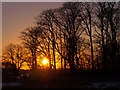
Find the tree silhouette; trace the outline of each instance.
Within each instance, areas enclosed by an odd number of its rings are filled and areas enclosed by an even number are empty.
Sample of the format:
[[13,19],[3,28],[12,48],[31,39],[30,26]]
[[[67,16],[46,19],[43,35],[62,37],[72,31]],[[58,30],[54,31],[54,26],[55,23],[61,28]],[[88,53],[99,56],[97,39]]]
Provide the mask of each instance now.
[[[119,26],[116,24],[114,24],[120,22],[118,20],[119,20],[118,15],[118,8],[115,6],[118,5],[114,3],[104,2],[102,3],[98,3],[94,4],[95,6],[94,14],[96,14],[97,18],[96,20],[98,20],[94,23],[98,28],[99,29],[96,31],[98,35],[102,42],[101,47],[102,45],[102,59],[104,71],[106,68],[110,68],[112,65],[112,68],[118,65],[115,65],[116,59],[115,60],[116,56],[115,52],[117,53],[116,50],[117,50],[117,45],[111,46],[114,44],[112,44],[113,40],[112,41],[113,36],[116,37],[117,30],[117,28],[116,28],[115,32],[116,31],[115,33],[113,29],[113,32],[111,31],[112,29],[110,28],[112,28],[110,24],[110,20],[107,19],[110,18],[108,19],[113,18],[115,19],[112,19],[114,22],[115,23],[111,25],[116,25],[113,27],[117,27]],[[110,15],[113,15],[109,13],[112,13],[114,12],[114,17]],[[117,44],[117,38],[116,40],[114,40],[116,44]],[[100,31],[98,31],[100,29],[101,34],[99,33],[98,32]],[[111,12],[108,10],[113,10]],[[110,8],[110,6],[112,6],[111,9]],[[117,18],[117,20],[116,20],[115,18]],[[116,33],[115,34],[115,35],[112,34]],[[114,52],[113,49],[114,48],[114,50],[115,50]],[[106,40],[106,44],[105,42]],[[113,47],[116,46],[114,47],[116,47],[116,48]],[[114,56],[114,60],[113,58]]]
[[22,39],[23,43],[27,49],[28,48],[31,52],[32,56],[32,69],[37,69],[37,56],[36,58],[38,46],[40,45],[40,41],[39,38],[41,34],[41,31],[36,28],[37,27],[34,28],[30,27],[32,28],[27,28],[25,31],[21,32],[21,34],[20,38]]
[[6,48],[3,52],[3,54],[2,59],[3,57],[2,62],[5,63],[6,68],[9,64],[12,68],[13,70],[13,73],[14,71],[16,75],[20,69],[23,65],[22,64],[26,61],[26,57],[27,53],[25,51],[24,47],[22,46],[10,43],[7,47],[6,45]]
[[41,29],[45,30],[43,31],[46,35],[46,33],[50,34],[47,36],[48,40],[50,40],[50,41],[52,45],[52,49],[53,57],[52,55],[54,63],[54,68],[56,71],[56,66],[55,53],[55,40],[56,36],[55,31],[56,33],[56,28],[54,27],[52,18],[53,10],[46,10],[48,11],[44,11],[41,15],[38,15],[40,16],[36,18],[37,22],[37,26],[38,24],[41,28]]
[[[37,69],[37,58],[41,59],[41,58],[45,57],[49,59],[49,65],[50,69],[54,68],[56,71],[56,66],[59,61],[60,61],[60,66],[62,70],[64,64],[65,71],[67,67],[68,64],[69,66],[71,71],[78,70],[82,69],[82,70],[86,69],[90,70],[92,67],[92,70],[99,69],[97,70],[102,69],[106,71],[108,69],[118,69],[120,68],[119,63],[119,50],[118,39],[120,35],[119,32],[119,11],[118,4],[113,2],[100,2],[96,3],[96,2],[92,3],[72,2],[67,2],[69,3],[64,3],[62,7],[54,9],[45,10],[39,15],[35,18],[36,22],[36,26],[29,28],[28,28],[22,32],[21,33],[20,37],[26,50],[26,53],[30,53],[25,57],[27,58],[22,59],[21,53],[22,51],[20,46],[16,46],[12,45],[9,47],[13,48],[8,50],[10,52],[8,55],[11,61],[11,63],[14,63],[16,57],[18,61],[16,66],[21,67],[19,63],[20,60],[26,61],[28,66],[33,69]],[[32,68],[31,66],[32,63]]]

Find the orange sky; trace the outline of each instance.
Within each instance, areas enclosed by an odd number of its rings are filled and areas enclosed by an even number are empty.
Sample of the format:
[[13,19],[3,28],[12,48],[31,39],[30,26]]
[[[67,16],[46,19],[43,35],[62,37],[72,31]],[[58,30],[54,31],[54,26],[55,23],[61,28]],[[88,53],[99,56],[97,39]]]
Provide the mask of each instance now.
[[35,19],[33,18],[39,15],[42,11],[48,9],[52,9],[61,7],[63,3],[61,2],[2,2],[2,50],[4,50],[6,46],[10,43],[12,43],[19,44],[20,42],[19,36],[21,31],[25,30],[28,27],[34,26]]
[[4,47],[10,43],[18,43],[18,41],[20,42],[19,38],[20,32],[27,28],[28,27],[29,27],[33,26],[35,21],[34,17],[38,15],[44,10],[52,8],[59,8],[64,3],[56,2],[57,3],[53,2],[3,2],[2,5],[2,47],[4,50]]

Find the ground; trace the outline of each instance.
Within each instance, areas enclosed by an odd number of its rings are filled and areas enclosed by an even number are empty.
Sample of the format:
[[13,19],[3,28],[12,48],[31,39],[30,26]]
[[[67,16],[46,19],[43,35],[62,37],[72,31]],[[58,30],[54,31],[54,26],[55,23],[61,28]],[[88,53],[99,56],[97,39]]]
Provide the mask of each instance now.
[[[77,71],[72,72],[68,70],[67,71],[61,70],[54,71],[46,70],[38,70],[36,71],[21,71],[19,75],[16,79],[14,75],[10,76],[8,76],[3,75],[3,89],[10,88],[120,88],[120,81],[119,72],[104,72],[106,73],[99,72]],[[4,75],[4,71],[3,69],[3,73]],[[6,78],[7,77],[7,80]]]

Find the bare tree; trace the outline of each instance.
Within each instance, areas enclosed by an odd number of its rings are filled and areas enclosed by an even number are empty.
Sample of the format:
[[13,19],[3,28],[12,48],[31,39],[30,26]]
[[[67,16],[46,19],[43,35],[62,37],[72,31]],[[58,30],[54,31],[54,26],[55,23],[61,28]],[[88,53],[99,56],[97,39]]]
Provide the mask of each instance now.
[[[102,43],[101,45],[102,45],[102,52],[103,54],[102,53],[103,67],[105,71],[106,68],[110,68],[111,66],[114,67],[118,65],[115,65],[115,62],[116,62],[116,54],[115,53],[113,55],[112,51],[117,53],[116,49],[117,50],[117,46],[115,46],[115,45],[117,45],[117,39],[115,39],[115,36],[116,38],[118,37],[116,35],[118,30],[118,23],[119,23],[119,18],[118,18],[118,7],[116,6],[117,4],[114,3],[110,3],[110,2],[95,3],[95,8],[94,8],[95,10],[94,10],[94,14],[97,15],[95,17],[97,16],[96,22],[94,23],[96,27],[97,26],[97,28],[98,30],[96,30],[97,34],[99,35],[97,37],[99,37],[99,39],[101,39]],[[115,45],[114,46],[112,46],[113,45],[113,41],[116,41],[114,42]],[[112,22],[115,22],[113,24],[110,24],[112,20]],[[101,33],[99,33],[99,29]],[[106,60],[108,60],[108,64]],[[113,27],[114,27],[114,30],[113,30]],[[114,37],[114,40],[113,40],[113,37]],[[114,48],[114,51],[113,51],[113,48]],[[115,49],[114,46],[116,47]],[[105,43],[105,41],[107,42]],[[113,57],[115,58],[113,59]],[[113,60],[111,61],[111,59]],[[116,18],[117,18],[117,21]],[[113,65],[114,62],[114,65]],[[113,10],[111,11],[111,10]],[[110,13],[112,13],[110,14]],[[111,16],[111,15],[113,15]],[[111,26],[111,25],[113,25]],[[94,19],[95,20],[95,19]],[[117,23],[117,24],[116,24]],[[115,43],[116,43],[116,44]]]
[[62,37],[66,40],[63,40],[65,45],[64,44],[65,48],[63,49],[66,49],[66,56],[61,53],[59,49],[59,47],[56,43],[56,49],[64,59],[65,60],[67,60],[70,66],[71,70],[73,69],[74,71],[75,65],[75,59],[79,64],[79,60],[77,56],[77,42],[80,37],[80,36],[84,30],[81,30],[80,24],[82,20],[80,16],[80,11],[81,13],[80,9],[81,10],[79,6],[80,3],[65,3],[62,8],[58,9],[56,9],[53,16],[52,15],[53,19],[53,20],[55,24],[59,29],[57,30],[61,30],[62,34]]
[[22,48],[24,47],[19,45],[13,44],[8,44],[10,45],[6,46],[6,48],[3,52],[3,54],[2,59],[3,57],[2,62],[7,64],[8,62],[10,64],[14,72],[18,73],[18,72],[23,65],[23,64],[25,61],[25,60],[27,53],[26,53],[24,48]]
[[52,55],[53,54],[54,68],[56,71],[56,66],[55,53],[55,40],[56,36],[55,31],[56,33],[55,29],[56,30],[54,26],[54,24],[52,18],[53,10],[47,10],[45,11],[40,15],[37,17],[36,16],[37,24],[38,25],[44,30],[44,32],[48,34],[47,39],[48,37],[48,41],[49,39],[52,45],[52,53],[53,51]]
[[31,52],[32,56],[32,69],[37,69],[37,56],[36,58],[37,53],[37,49],[40,43],[39,39],[41,32],[39,29],[38,31],[36,27],[34,28],[30,27],[32,28],[27,28],[25,31],[21,32],[21,34],[20,38],[22,39],[23,43],[27,49],[28,48]]
[[[94,9],[94,15],[97,16],[96,19],[93,20],[96,20],[94,23],[95,26],[97,26],[97,30],[96,31],[100,38],[101,38],[102,44],[102,50],[103,56],[102,54],[103,66],[103,67],[105,71],[107,66],[106,61],[106,57],[105,44],[104,36],[105,26],[105,22],[104,24],[105,20],[105,11],[106,3],[102,2],[98,2],[100,3],[95,3],[93,7],[95,8]],[[102,33],[99,33],[98,29],[100,29],[100,32]],[[94,6],[95,6],[96,7],[94,7]],[[97,55],[97,57],[98,57],[98,56]],[[98,59],[97,58],[97,60],[98,60]],[[98,63],[98,62],[97,61],[97,63]],[[99,68],[99,67],[98,66],[98,68]]]
[[92,8],[92,3],[82,3],[83,7],[82,5],[82,9],[85,11],[83,12],[81,12],[81,17],[82,15],[83,22],[82,26],[83,26],[86,32],[86,33],[89,37],[90,41],[91,55],[92,64],[92,68],[94,71],[94,60],[93,49],[93,45],[92,32],[93,32],[92,27],[92,18],[93,18],[92,14],[92,10],[93,6]]
[[111,55],[113,68],[116,68],[114,67],[118,66],[116,61],[117,61],[116,57],[117,49],[117,31],[120,30],[116,27],[118,27],[119,20],[119,16],[118,18],[119,15],[118,12],[119,14],[118,10],[119,10],[118,6],[115,5],[118,5],[114,2],[110,2],[112,3],[108,3],[107,2],[106,7],[105,11],[106,9],[106,14],[105,15],[107,16],[105,16],[109,23],[112,36],[111,46],[112,48],[112,54]]

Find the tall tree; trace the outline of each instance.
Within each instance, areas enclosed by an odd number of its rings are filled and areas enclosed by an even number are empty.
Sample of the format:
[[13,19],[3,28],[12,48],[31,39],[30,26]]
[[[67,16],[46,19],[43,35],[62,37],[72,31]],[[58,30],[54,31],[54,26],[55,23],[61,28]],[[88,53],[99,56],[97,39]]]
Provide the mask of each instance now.
[[[102,42],[102,54],[103,52],[102,56],[103,64],[104,69],[109,68],[112,66],[113,67],[118,66],[116,65],[115,64],[116,60],[116,56],[115,51],[117,54],[117,45],[116,47],[117,43],[117,41],[116,37],[117,39],[116,33],[117,35],[118,28],[119,24],[118,26],[119,21],[118,14],[118,9],[117,4],[108,2],[100,2],[102,3],[98,2],[100,3],[95,3],[94,14],[96,14],[97,18],[96,20],[98,20],[94,23],[98,30],[96,31],[98,35]],[[110,23],[112,22],[111,21],[115,23],[111,24]],[[100,31],[102,33],[99,33],[99,29]],[[113,40],[114,42],[114,47],[113,44]],[[106,61],[107,59],[108,61],[108,62]],[[113,29],[114,26],[114,31]],[[114,41],[113,39],[114,36]],[[116,19],[117,17],[117,21]],[[106,44],[105,42],[106,40]],[[112,58],[112,62],[111,60]]]
[[70,66],[70,69],[73,70],[75,69],[75,59],[78,63],[79,61],[78,62],[77,51],[77,42],[80,37],[80,36],[84,30],[81,30],[80,25],[80,24],[82,20],[80,16],[80,11],[81,13],[80,9],[81,10],[79,6],[80,3],[65,3],[62,8],[58,9],[56,9],[54,15],[52,16],[53,18],[53,20],[55,24],[59,29],[57,29],[62,31],[62,36],[66,38],[63,38],[67,40],[65,40],[66,42],[66,48],[63,49],[66,49],[66,56],[61,53],[58,47],[58,45],[55,46],[57,46],[56,49],[65,60],[67,60]]
[[41,31],[36,28],[34,28],[30,27],[32,28],[27,28],[25,31],[21,32],[21,34],[20,38],[22,39],[23,43],[27,49],[28,48],[31,52],[32,56],[32,69],[37,69],[37,56],[36,58],[37,53],[37,49],[40,43],[39,38],[41,34]]
[[116,58],[117,48],[117,31],[120,29],[117,28],[117,24],[115,23],[119,23],[118,19],[119,21],[118,14],[119,16],[118,12],[119,14],[118,10],[119,10],[118,6],[115,5],[118,5],[114,2],[109,2],[111,3],[107,3],[106,6],[107,6],[105,10],[106,10],[106,14],[104,15],[106,15],[106,19],[107,19],[109,23],[112,36],[112,43],[111,41],[112,53],[111,55],[113,67],[114,69],[117,65],[117,61],[116,63],[117,60]]
[[106,57],[105,44],[104,36],[105,26],[105,22],[104,24],[105,20],[105,11],[106,3],[104,2],[97,2],[99,3],[95,3],[94,14],[96,17],[97,15],[97,19],[95,20],[98,20],[94,23],[95,25],[96,27],[97,25],[98,30],[99,28],[101,33],[96,32],[98,33],[96,34],[99,34],[101,38],[102,42],[102,51],[103,55],[102,53],[103,67],[105,71],[107,66],[106,61]]
[[37,25],[41,26],[41,27],[44,31],[45,32],[49,34],[48,39],[48,41],[49,39],[52,45],[52,50],[53,54],[52,58],[53,56],[54,65],[53,65],[55,70],[56,70],[56,66],[55,53],[55,39],[56,37],[54,24],[52,19],[53,11],[54,10],[47,10],[45,11],[40,15],[37,17],[36,16],[37,24]]
[[85,28],[86,34],[89,36],[90,42],[91,54],[92,66],[93,71],[94,69],[94,60],[93,49],[93,45],[92,32],[93,32],[92,29],[92,3],[83,3],[83,7],[82,5],[83,8],[82,9],[86,11],[82,12],[82,15],[81,13],[83,20],[84,23],[83,26]]

